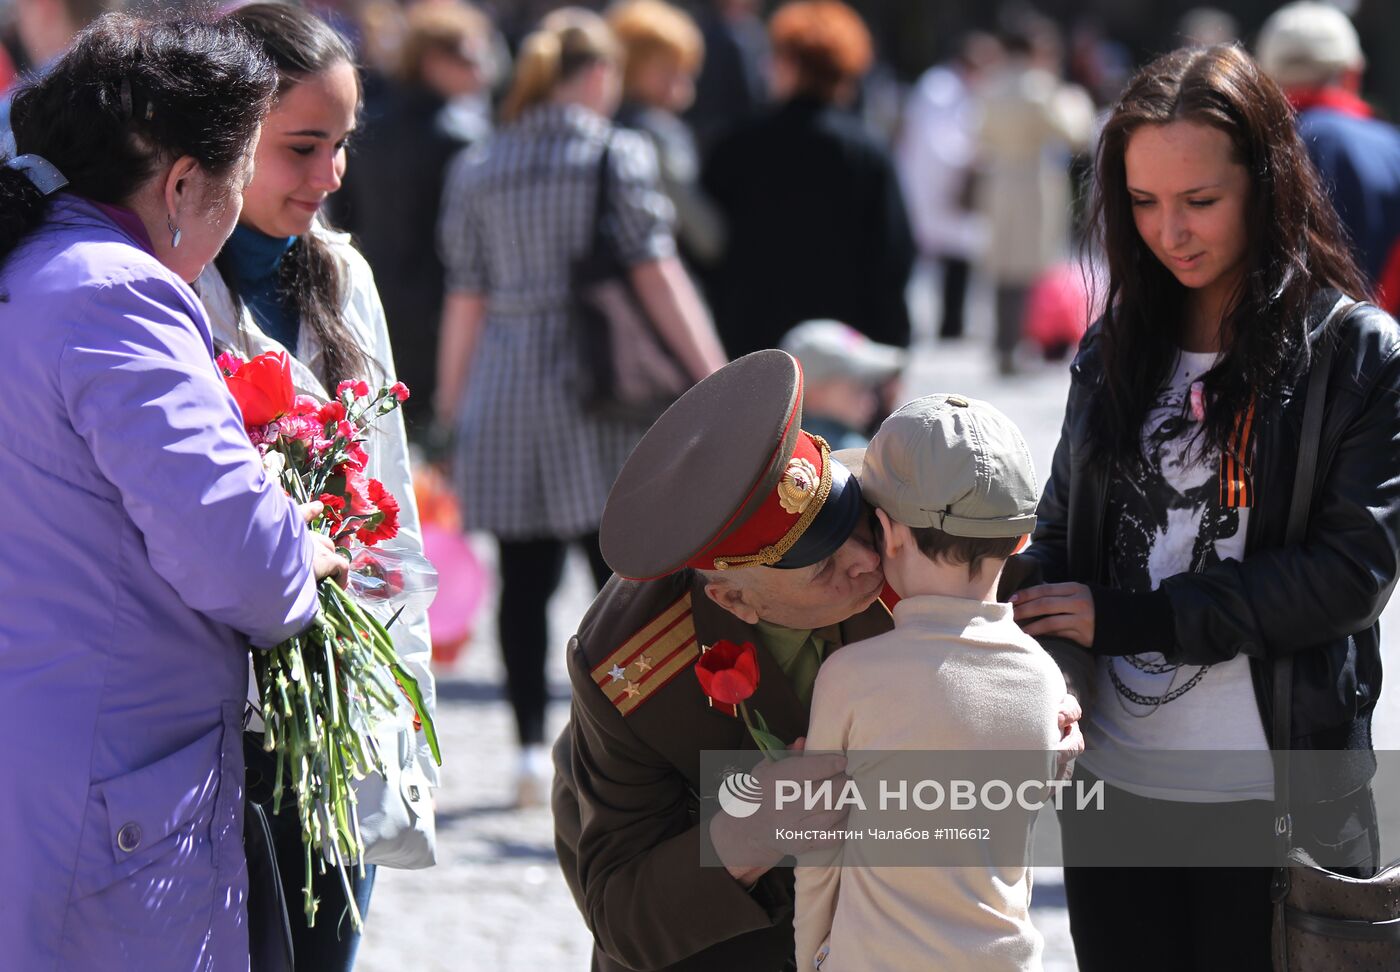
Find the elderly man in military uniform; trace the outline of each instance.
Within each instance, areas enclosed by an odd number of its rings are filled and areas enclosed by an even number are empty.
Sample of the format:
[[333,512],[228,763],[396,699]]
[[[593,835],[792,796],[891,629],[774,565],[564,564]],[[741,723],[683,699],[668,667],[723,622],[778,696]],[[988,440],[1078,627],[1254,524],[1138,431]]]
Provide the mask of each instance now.
[[[745,845],[745,864],[702,868],[700,751],[753,748],[752,738],[731,707],[713,705],[691,670],[704,651],[722,639],[756,644],[760,679],[749,705],[762,712],[773,734],[801,744],[817,669],[831,650],[892,628],[891,614],[880,598],[885,583],[857,481],[822,440],[801,430],[801,371],[789,354],[771,349],[744,356],[693,387],[651,428],[627,461],[609,497],[601,528],[602,552],[616,574],[601,591],[569,645],[568,662],[573,689],[572,720],[553,750],[557,772],[552,800],[560,864],[595,940],[594,970],[781,970],[794,967],[792,869],[754,866],[755,850],[774,834],[763,814],[741,820],[721,814],[714,817],[714,846]],[[1067,697],[1061,715],[1063,756],[1082,752],[1078,704]],[[840,773],[839,756],[808,759],[803,771],[817,777]],[[814,830],[838,821],[808,820]],[[774,865],[789,848],[770,850]]]

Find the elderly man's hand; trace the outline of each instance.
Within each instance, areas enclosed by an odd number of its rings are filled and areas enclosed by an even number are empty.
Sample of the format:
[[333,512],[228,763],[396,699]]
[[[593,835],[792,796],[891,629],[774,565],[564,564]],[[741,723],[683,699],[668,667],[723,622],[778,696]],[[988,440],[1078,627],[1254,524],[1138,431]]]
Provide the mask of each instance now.
[[1076,698],[1071,695],[1065,695],[1059,704],[1057,719],[1061,735],[1057,748],[1056,779],[1063,780],[1069,779],[1073,770],[1073,761],[1085,751],[1085,741],[1078,722],[1082,717],[1082,710]]
[[779,762],[764,760],[751,773],[761,784],[765,802],[760,810],[742,820],[721,812],[710,820],[710,836],[717,853],[731,875],[746,888],[752,887],[760,877],[786,856],[839,845],[838,839],[779,840],[776,835],[779,830],[832,831],[844,826],[848,811],[819,809],[806,811],[800,801],[779,810],[770,796],[775,790],[775,779],[792,780],[816,788],[823,780],[832,779],[834,792],[839,793],[845,781],[845,758],[837,754],[821,754],[809,757],[800,755],[805,747],[805,736],[787,747],[793,755]]

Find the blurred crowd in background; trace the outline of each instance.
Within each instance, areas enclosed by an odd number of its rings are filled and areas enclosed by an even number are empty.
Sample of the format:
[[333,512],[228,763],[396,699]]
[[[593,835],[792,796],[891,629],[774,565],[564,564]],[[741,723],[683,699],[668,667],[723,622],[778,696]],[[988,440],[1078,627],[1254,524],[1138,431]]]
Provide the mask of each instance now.
[[[1257,52],[1261,26],[1275,4],[1242,0],[1215,8],[1131,0],[988,4],[856,2],[852,21],[825,24],[820,37],[794,37],[811,25],[789,24],[791,42],[830,60],[830,82],[795,94],[773,55],[772,5],[755,0],[693,0],[675,5],[650,1],[616,3],[605,12],[625,52],[624,90],[616,124],[643,132],[656,150],[684,264],[699,283],[729,356],[778,345],[784,332],[806,319],[838,319],[878,342],[907,348],[913,333],[903,290],[918,259],[937,269],[942,303],[929,327],[942,340],[964,336],[968,285],[980,277],[995,293],[994,351],[1002,372],[1014,372],[1023,338],[1052,358],[1070,350],[1085,322],[1079,231],[1097,119],[1142,59],[1175,46],[1239,41]],[[403,378],[416,393],[408,414],[416,438],[427,436],[443,293],[443,268],[436,241],[446,172],[456,153],[491,138],[521,40],[557,3],[521,0],[472,5],[454,0],[340,0],[312,6],[356,44],[365,81],[364,115],[329,218],[352,234],[376,273]],[[106,9],[142,7],[140,0],[0,0],[0,88],[54,60],[79,29]],[[1384,62],[1369,71],[1359,48],[1347,52],[1323,22],[1306,54],[1321,66],[1277,78],[1308,91],[1333,86],[1356,95],[1346,112],[1389,116],[1391,72]],[[851,149],[826,168],[803,152],[803,102],[835,108],[825,132]],[[1345,0],[1332,5],[1381,37],[1400,35],[1400,19],[1385,3]],[[1400,219],[1387,211],[1388,225],[1352,230],[1358,245],[1383,250]],[[1385,274],[1385,255],[1376,251],[1362,261],[1377,281]]]
[[[617,97],[578,86],[556,66],[527,97],[576,103],[639,135],[642,156],[621,142],[623,221],[632,220],[632,264],[656,271],[633,280],[652,313],[692,340],[694,380],[727,358],[778,345],[795,353],[808,372],[806,424],[842,446],[856,442],[899,402],[898,377],[910,354],[937,354],[939,341],[983,340],[1002,375],[1069,355],[1094,315],[1094,244],[1082,231],[1097,127],[1138,63],[1181,45],[1242,42],[1285,90],[1380,301],[1393,311],[1400,293],[1400,135],[1385,119],[1400,103],[1400,74],[1364,53],[1400,41],[1400,6],[1384,0],[1278,5],[1244,0],[1211,8],[1138,0],[1026,3],[897,2],[768,4],[753,0],[625,0],[600,8],[602,28],[540,0],[470,4],[456,0],[342,0],[313,7],[355,45],[363,77],[363,111],[325,218],[351,234],[372,268],[388,321],[399,376],[414,392],[406,407],[410,436],[429,459],[443,457],[460,415],[465,366],[444,365],[445,323],[472,312],[452,296],[484,292],[473,265],[536,259],[516,227],[479,226],[485,242],[465,240],[484,175],[469,172],[473,150],[509,141],[533,116],[520,101],[547,34],[616,69]],[[502,635],[526,760],[522,774],[542,784],[542,630],[513,634],[509,616],[534,618],[558,581],[560,550],[524,542],[590,540],[610,480],[592,483],[594,498],[545,496],[554,507],[579,502],[578,523],[542,524],[482,509],[425,461],[420,489],[429,553],[461,593],[434,606],[434,643],[447,659],[466,636],[482,586],[459,536],[461,525],[495,534],[530,597],[502,607]],[[110,0],[0,0],[0,91],[51,63]],[[910,314],[909,287],[922,264],[940,296],[930,320]],[[990,335],[968,334],[969,294],[989,292],[995,325]],[[519,408],[470,416],[477,424],[519,421]],[[511,666],[512,638],[530,643],[530,661]],[[506,478],[517,504],[534,494]],[[0,141],[6,139],[7,102],[0,98]],[[615,438],[622,457],[640,432]],[[497,467],[468,454],[467,471]]]

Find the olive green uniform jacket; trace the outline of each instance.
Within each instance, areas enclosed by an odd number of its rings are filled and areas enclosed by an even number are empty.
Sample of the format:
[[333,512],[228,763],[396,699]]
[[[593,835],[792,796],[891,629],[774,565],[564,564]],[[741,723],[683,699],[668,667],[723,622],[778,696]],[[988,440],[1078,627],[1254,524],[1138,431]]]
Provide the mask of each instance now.
[[[655,581],[610,580],[584,618],[567,654],[574,699],[571,721],[554,748],[556,775],[553,797],[557,850],[566,880],[596,940],[595,970],[746,970],[778,972],[794,961],[792,869],[773,868],[748,891],[720,867],[701,867],[700,751],[755,748],[743,722],[724,707],[711,707],[692,669],[702,650],[722,639],[756,644],[761,679],[749,706],[761,712],[774,733],[789,742],[805,734],[809,714],[755,630],[707,598],[700,575],[687,570]],[[878,600],[870,609],[820,634],[848,643],[891,630],[891,614]]]

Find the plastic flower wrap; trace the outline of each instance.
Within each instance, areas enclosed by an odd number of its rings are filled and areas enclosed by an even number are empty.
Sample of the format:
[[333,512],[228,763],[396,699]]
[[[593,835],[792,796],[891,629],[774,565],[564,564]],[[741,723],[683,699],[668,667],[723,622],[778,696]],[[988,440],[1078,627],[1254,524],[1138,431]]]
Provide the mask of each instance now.
[[[289,779],[300,819],[305,857],[304,910],[309,925],[313,925],[318,904],[311,891],[313,868],[336,867],[345,886],[352,922],[358,929],[362,922],[349,886],[349,867],[363,865],[363,844],[352,781],[384,768],[371,729],[393,717],[405,698],[437,761],[442,763],[436,733],[417,682],[400,661],[386,629],[415,596],[431,600],[434,575],[427,561],[409,553],[369,550],[397,534],[399,506],[392,494],[366,473],[368,458],[361,444],[377,419],[395,410],[409,395],[402,383],[372,391],[366,382],[342,382],[330,403],[295,394],[287,355],[267,352],[246,362],[230,354],[219,355],[218,364],[243,414],[247,431],[266,468],[298,503],[320,500],[325,508],[310,527],[331,537],[355,565],[348,592],[330,579],[319,584],[320,612],[310,629],[270,650],[253,652],[253,665],[260,696],[265,749],[278,757],[272,804],[278,813],[284,796],[284,779]],[[394,615],[382,624],[366,604],[394,607]]]

